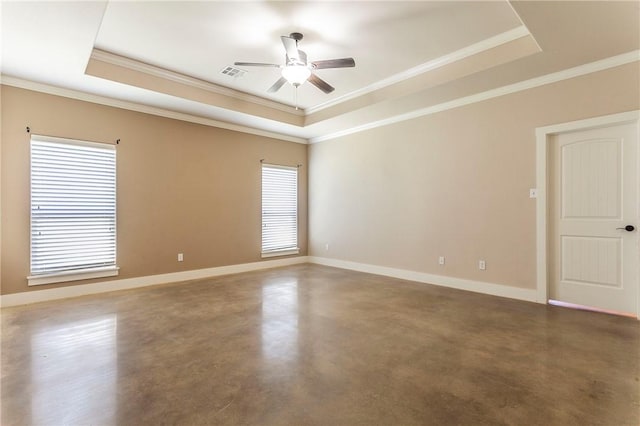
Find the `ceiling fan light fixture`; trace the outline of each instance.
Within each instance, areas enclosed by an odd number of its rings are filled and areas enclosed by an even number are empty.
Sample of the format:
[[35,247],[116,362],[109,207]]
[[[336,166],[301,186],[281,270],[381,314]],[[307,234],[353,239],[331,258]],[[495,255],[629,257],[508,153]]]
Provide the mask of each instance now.
[[282,71],[282,75],[288,82],[294,86],[299,86],[305,82],[309,78],[311,74],[311,70],[307,66],[303,65],[289,65],[284,67]]
[[312,72],[317,69],[346,68],[355,66],[355,59],[349,58],[332,59],[308,62],[306,53],[298,48],[298,43],[304,36],[300,33],[292,33],[288,36],[282,36],[280,37],[285,50],[285,66],[281,65],[269,63],[243,62],[235,62],[234,65],[241,66],[275,67],[282,69],[281,76],[272,86],[267,89],[267,93],[275,93],[287,82],[296,88],[308,81],[314,86],[326,94],[333,92],[336,89]]

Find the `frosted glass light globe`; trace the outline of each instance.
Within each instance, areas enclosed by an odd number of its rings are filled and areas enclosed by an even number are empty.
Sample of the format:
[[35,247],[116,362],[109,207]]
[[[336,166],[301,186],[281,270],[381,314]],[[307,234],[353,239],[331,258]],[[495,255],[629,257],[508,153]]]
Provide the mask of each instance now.
[[290,65],[283,68],[282,75],[288,82],[294,86],[298,86],[304,83],[308,79],[311,74],[310,70],[307,66],[301,65]]

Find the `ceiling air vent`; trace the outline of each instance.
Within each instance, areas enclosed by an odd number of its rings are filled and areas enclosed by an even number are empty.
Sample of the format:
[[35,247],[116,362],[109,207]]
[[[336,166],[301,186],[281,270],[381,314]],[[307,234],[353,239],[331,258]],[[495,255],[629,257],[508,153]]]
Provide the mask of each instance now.
[[221,74],[231,77],[235,78],[239,78],[243,76],[248,72],[231,66],[227,66],[220,71]]

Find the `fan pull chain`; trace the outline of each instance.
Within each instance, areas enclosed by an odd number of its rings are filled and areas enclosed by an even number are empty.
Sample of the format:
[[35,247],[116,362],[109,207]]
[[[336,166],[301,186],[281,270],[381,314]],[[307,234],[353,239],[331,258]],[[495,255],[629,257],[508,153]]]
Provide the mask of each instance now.
[[294,99],[295,109],[298,110],[299,110],[298,103],[298,87],[300,86],[295,86],[294,91]]

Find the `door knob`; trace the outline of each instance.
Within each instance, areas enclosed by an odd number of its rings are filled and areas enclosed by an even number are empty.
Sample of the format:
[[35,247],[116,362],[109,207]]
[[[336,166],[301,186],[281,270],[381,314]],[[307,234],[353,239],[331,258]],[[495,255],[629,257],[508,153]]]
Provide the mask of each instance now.
[[631,232],[635,230],[635,227],[632,225],[627,225],[624,227],[615,228],[618,230],[625,230],[629,232]]

